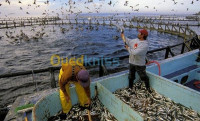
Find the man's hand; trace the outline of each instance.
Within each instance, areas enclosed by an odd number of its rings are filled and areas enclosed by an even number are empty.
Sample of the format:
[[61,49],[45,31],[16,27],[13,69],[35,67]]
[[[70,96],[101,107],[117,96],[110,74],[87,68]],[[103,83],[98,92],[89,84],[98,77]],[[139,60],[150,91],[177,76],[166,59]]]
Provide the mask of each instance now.
[[88,99],[87,105],[90,105],[91,103],[91,99]]
[[69,103],[70,101],[70,97],[69,96],[65,96],[66,102]]
[[128,45],[125,44],[125,47],[128,51]]
[[91,99],[88,100],[88,101],[84,106],[85,109],[91,110]]

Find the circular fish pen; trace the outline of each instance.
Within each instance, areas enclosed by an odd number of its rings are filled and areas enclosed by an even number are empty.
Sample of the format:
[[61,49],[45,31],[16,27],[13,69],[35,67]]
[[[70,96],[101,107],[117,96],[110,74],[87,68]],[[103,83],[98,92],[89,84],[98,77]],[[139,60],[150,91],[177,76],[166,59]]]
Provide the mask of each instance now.
[[[138,29],[142,28],[146,28],[150,30],[150,34],[148,38],[150,45],[150,51],[162,48],[166,48],[161,51],[148,54],[148,58],[154,60],[161,60],[165,58],[163,55],[168,47],[177,44],[181,43],[193,36],[194,32],[188,28],[176,25],[164,23],[152,23],[155,21],[141,21],[141,18],[128,19],[122,20],[120,18],[112,20],[108,18],[100,18],[98,19],[94,18],[89,21],[87,17],[80,19],[64,19],[62,20],[58,18],[37,18],[30,18],[26,20],[15,20],[15,25],[10,19],[10,22],[3,22],[1,28],[8,28],[8,29],[0,31],[1,39],[1,44],[0,49],[2,50],[1,55],[2,60],[0,72],[4,73],[21,71],[23,65],[23,70],[38,69],[44,68],[52,66],[60,66],[62,62],[66,63],[67,59],[65,58],[75,57],[79,58],[81,55],[85,55],[91,60],[99,59],[107,57],[111,60],[113,58],[117,58],[125,55],[128,56],[128,53],[124,47],[124,43],[120,39],[119,25],[125,27],[125,33],[128,37],[133,38],[137,38]],[[171,48],[172,56],[180,54],[181,47],[182,46]],[[116,68],[124,70],[127,66],[119,60],[121,64],[116,66]],[[98,72],[93,69],[93,76]],[[59,58],[58,58],[52,55],[59,55]],[[92,67],[93,65],[89,63],[87,64]],[[111,72],[115,69],[110,68]],[[183,49],[183,52],[189,50]],[[51,59],[55,61],[50,62]]]
[[[68,61],[72,57],[80,58],[82,55],[89,60],[93,61],[100,60],[103,58],[108,58],[110,62],[114,62],[113,58],[117,58],[121,56],[128,56],[128,53],[124,47],[123,41],[121,41],[120,36],[119,27],[115,26],[117,23],[122,26],[125,26],[125,33],[128,37],[133,38],[137,38],[138,28],[142,28],[147,27],[151,25],[150,35],[149,36],[150,46],[150,50],[153,50],[169,46],[173,46],[174,44],[178,44],[184,41],[181,37],[161,32],[154,31],[151,24],[146,23],[144,25],[137,22],[139,18],[132,22],[128,20],[110,20],[105,18],[93,19],[90,21],[86,18],[80,19],[69,19],[61,20],[58,18],[33,18],[25,20],[15,20],[15,24],[13,21],[6,22],[1,25],[0,35],[5,35],[1,37],[0,45],[1,53],[0,55],[1,59],[1,66],[0,72],[3,73],[14,73],[14,72],[39,69],[51,67],[53,63],[53,65],[60,66],[62,62],[66,62],[68,57]],[[31,77],[24,76],[22,81],[20,77],[2,79],[2,88],[2,100],[6,99],[3,104],[9,105],[15,99],[9,98],[6,96],[10,90],[11,87],[17,87],[14,89],[20,91],[31,85],[33,89],[29,91],[30,92],[24,91],[27,94],[31,93],[30,91],[37,91],[46,89],[50,88],[48,73],[38,74],[34,74],[34,70]],[[125,70],[128,68],[127,59],[118,60],[120,64],[116,65],[107,65],[106,68],[108,71],[108,73],[113,73],[119,71]],[[85,64],[89,66],[87,67],[90,71],[93,79],[94,78],[98,77],[98,65],[93,64],[89,62]],[[164,58],[163,56],[165,52],[165,50],[162,51],[148,54],[148,58],[153,60],[157,59],[160,60]],[[174,54],[180,54],[181,47],[182,46],[174,48]],[[11,80],[21,80],[18,85]],[[158,26],[158,24],[153,25],[156,31]],[[53,55],[59,55],[59,60]],[[14,97],[22,94],[18,93],[13,96]],[[55,61],[51,63],[51,57]],[[56,75],[56,81],[58,71],[55,71]],[[41,77],[44,81],[40,83]],[[172,33],[174,29],[171,25]],[[189,30],[185,33],[188,34]],[[23,87],[23,89],[19,88]],[[35,87],[38,89],[34,89]]]

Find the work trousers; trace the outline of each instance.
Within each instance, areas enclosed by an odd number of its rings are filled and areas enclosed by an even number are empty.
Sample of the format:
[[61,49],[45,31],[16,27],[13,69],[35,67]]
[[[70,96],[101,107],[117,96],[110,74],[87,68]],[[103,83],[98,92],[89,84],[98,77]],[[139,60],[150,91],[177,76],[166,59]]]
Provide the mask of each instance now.
[[[89,99],[87,96],[87,94],[86,94],[84,89],[78,82],[71,82],[67,84],[66,83],[65,88],[67,93],[71,98],[70,94],[70,84],[74,83],[73,84],[75,85],[75,87],[77,94],[80,105],[80,106],[85,107],[85,103],[86,105]],[[64,94],[60,88],[60,94],[59,92],[60,96],[61,104],[62,105],[63,113],[68,113],[72,107],[72,103],[70,98],[70,100],[71,101],[67,102],[66,101]]]
[[129,81],[129,88],[132,88],[133,87],[133,83],[135,79],[135,73],[137,72],[141,80],[144,81],[146,88],[149,89],[150,87],[149,83],[149,79],[146,73],[146,66],[141,66],[130,64],[129,71],[129,77],[128,75]]

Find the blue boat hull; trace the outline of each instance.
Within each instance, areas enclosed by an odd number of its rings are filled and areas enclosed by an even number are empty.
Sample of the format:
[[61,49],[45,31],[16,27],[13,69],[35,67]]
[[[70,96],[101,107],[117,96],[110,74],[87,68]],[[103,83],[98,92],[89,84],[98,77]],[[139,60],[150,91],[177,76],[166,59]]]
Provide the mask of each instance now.
[[[171,80],[185,75],[178,75],[168,79],[166,77],[162,77],[178,70],[183,69],[191,65],[194,65],[194,62],[198,67],[198,68],[191,70],[191,72],[199,70],[199,63],[195,63],[196,56],[198,51],[193,51],[188,53],[172,58],[160,62],[161,68],[161,76],[158,76],[158,69],[156,65],[149,66],[147,69],[147,73],[150,79],[150,83],[151,87],[161,94],[171,99],[177,103],[179,103],[187,107],[191,107],[194,111],[200,112],[200,92],[196,91],[178,83]],[[114,116],[114,117],[120,121],[140,121],[144,119],[141,116],[129,106],[121,101],[121,100],[114,95],[112,93],[118,89],[128,87],[128,71],[117,73],[112,75],[97,79],[96,81],[91,84],[91,94],[93,98],[95,95],[95,86],[97,86],[98,97],[102,103]],[[49,95],[38,101],[34,108],[32,117],[33,121],[46,121],[50,117],[56,114],[61,110],[61,106],[59,98],[59,93],[60,92],[56,91]],[[73,105],[78,103],[78,100],[74,86],[70,90],[72,103]],[[195,78],[199,79],[199,75],[195,76],[190,75],[193,76],[188,78]],[[138,79],[138,75],[136,79]]]

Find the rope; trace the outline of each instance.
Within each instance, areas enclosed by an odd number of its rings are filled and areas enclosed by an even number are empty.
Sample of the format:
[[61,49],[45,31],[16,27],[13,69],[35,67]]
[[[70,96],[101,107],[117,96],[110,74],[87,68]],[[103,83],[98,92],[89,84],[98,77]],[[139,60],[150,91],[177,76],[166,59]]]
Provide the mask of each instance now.
[[159,62],[154,60],[155,61],[150,61],[145,65],[149,65],[153,63],[157,64],[159,72],[159,76],[161,76],[161,70]]
[[37,84],[37,80],[36,82],[34,78],[34,72],[32,68],[32,76],[33,82],[35,82],[36,93],[37,92],[38,92]]
[[200,82],[200,81],[195,81],[193,84],[194,86],[200,89],[200,84],[199,86]]

